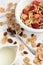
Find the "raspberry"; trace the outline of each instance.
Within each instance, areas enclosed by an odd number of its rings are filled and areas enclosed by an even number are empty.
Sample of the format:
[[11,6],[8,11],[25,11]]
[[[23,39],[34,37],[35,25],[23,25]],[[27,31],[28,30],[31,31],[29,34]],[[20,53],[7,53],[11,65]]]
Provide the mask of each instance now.
[[34,10],[36,8],[34,6],[30,6],[30,10]]
[[38,6],[40,3],[40,2],[36,0],[32,3]]
[[36,29],[40,28],[39,27],[39,24],[38,23],[34,23],[33,25],[32,23],[32,27]]
[[38,14],[34,14],[34,18],[36,19],[40,18],[40,15]]
[[26,14],[28,14],[28,11],[25,9],[23,9],[23,13]]
[[43,9],[41,12],[42,16],[43,14]]

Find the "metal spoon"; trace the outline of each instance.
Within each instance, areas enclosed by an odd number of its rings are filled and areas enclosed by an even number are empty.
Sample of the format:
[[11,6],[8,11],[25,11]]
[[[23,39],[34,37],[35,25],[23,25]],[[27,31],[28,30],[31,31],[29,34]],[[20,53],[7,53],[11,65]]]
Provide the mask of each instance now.
[[14,36],[17,37],[28,49],[33,55],[36,55],[36,50],[35,50],[26,44],[21,37],[17,34]]

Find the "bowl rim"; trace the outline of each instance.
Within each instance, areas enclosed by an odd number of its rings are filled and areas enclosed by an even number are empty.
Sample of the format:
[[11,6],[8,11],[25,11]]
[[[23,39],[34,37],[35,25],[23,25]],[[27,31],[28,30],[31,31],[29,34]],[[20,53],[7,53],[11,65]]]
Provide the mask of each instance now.
[[[18,15],[18,8],[20,8],[20,5],[26,0],[21,0],[18,4],[15,10],[15,15],[16,19],[20,25],[25,29],[31,32],[43,32],[43,29],[37,29],[31,28],[25,25],[22,21]],[[21,25],[21,24],[22,24],[23,25]]]

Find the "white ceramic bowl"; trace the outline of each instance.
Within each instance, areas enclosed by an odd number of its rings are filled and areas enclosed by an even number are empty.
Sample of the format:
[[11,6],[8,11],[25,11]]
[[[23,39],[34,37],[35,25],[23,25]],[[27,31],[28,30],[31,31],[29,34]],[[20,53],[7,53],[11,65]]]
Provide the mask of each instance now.
[[[34,29],[29,27],[24,24],[20,18],[21,13],[23,9],[25,6],[30,4],[33,0],[21,0],[18,4],[16,8],[15,13],[16,19],[17,21],[21,26],[22,27],[27,30],[33,32],[43,32],[43,29]],[[43,0],[40,0],[42,1],[43,1]]]

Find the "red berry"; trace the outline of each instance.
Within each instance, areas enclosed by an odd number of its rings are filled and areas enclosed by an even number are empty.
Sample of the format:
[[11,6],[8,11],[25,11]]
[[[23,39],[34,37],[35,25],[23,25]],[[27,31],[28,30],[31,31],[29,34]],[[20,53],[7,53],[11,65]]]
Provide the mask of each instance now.
[[43,20],[40,20],[39,24],[43,23]]
[[36,23],[32,24],[32,26],[33,28],[38,29],[39,27],[38,23]]
[[34,18],[36,19],[40,18],[40,15],[38,14],[34,14]]
[[43,9],[41,12],[42,16],[43,14]]
[[26,17],[24,21],[28,20],[29,18],[30,17]]
[[26,14],[28,14],[28,11],[25,9],[23,9],[23,13]]
[[34,6],[30,6],[30,10],[34,10],[36,8]]
[[40,3],[40,2],[36,0],[32,3],[38,6]]
[[29,18],[28,16],[25,20],[29,19]]

